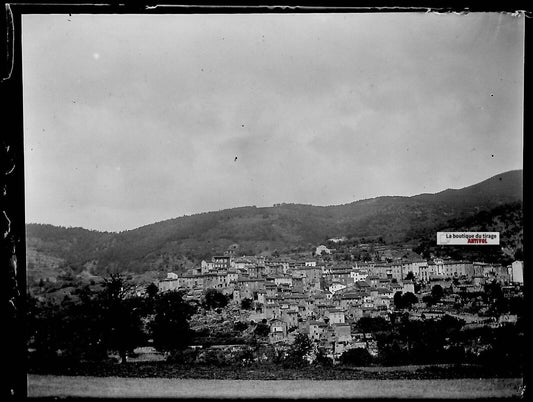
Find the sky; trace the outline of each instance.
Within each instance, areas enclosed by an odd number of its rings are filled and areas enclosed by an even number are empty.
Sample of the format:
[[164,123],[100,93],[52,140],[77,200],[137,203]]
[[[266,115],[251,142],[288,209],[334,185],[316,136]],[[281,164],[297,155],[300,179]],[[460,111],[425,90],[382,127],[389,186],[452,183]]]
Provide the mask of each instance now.
[[505,171],[523,168],[524,15],[496,13],[445,14],[414,13],[229,14],[161,15],[24,15],[22,33],[26,210],[26,221],[107,231],[121,231],[180,216],[249,205],[266,206],[282,202],[321,205],[336,205],[379,196],[394,195],[407,196],[469,186]]

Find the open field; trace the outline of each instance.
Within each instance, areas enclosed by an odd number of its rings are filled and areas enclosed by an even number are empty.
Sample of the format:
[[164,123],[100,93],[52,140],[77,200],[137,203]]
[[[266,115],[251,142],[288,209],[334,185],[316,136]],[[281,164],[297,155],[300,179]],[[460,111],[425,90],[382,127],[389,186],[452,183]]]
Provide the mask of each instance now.
[[376,398],[520,398],[522,380],[514,378],[494,379],[414,380],[357,380],[353,381],[281,380],[213,380],[191,379],[103,377],[33,375],[28,375],[28,397],[119,397],[123,398],[144,397],[203,398]]

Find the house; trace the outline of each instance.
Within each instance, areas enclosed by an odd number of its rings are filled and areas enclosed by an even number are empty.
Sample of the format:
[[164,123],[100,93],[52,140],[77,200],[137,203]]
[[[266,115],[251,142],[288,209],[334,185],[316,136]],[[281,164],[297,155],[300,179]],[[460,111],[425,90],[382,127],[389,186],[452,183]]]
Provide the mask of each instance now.
[[259,278],[265,276],[266,267],[263,265],[256,265],[248,268],[248,271],[250,278]]
[[180,280],[176,279],[167,278],[160,281],[159,281],[158,285],[158,289],[161,293],[162,292],[173,290],[177,290],[179,287],[179,281]]
[[350,273],[351,278],[352,278],[354,283],[359,281],[363,281],[366,280],[369,275],[367,270],[359,269],[355,268],[357,269],[353,269]]
[[293,284],[293,279],[291,276],[287,276],[283,275],[285,276],[274,276],[274,283],[278,286],[283,285],[292,286]]
[[365,291],[369,290],[370,286],[370,284],[366,281],[359,281],[355,283],[355,287],[360,290]]
[[[376,275],[369,275],[364,282],[369,284],[370,286],[375,288],[379,287],[380,283],[380,277]],[[360,281],[358,282],[362,282],[364,281]]]
[[331,325],[334,330],[336,342],[352,342],[351,328],[350,324],[346,323],[335,323]]
[[204,260],[201,261],[200,270],[200,274],[206,273],[213,269],[213,263],[211,262],[207,262]]
[[293,277],[292,280],[292,286],[295,291],[303,291],[304,287],[304,278],[302,277]]
[[265,304],[266,292],[266,291],[262,289],[258,289],[258,290],[253,292],[253,300],[258,302],[256,303]]
[[230,264],[233,268],[238,269],[247,269],[247,267],[253,265],[253,260],[249,258],[245,257],[239,257],[234,259],[233,259]]
[[336,281],[334,281],[328,289],[332,294],[334,294],[338,291],[346,288],[347,286],[344,284],[340,282]]
[[281,310],[281,312],[280,319],[286,323],[288,328],[297,327],[298,325],[298,311],[294,311],[294,310],[289,309],[287,310]]
[[212,259],[212,265],[213,269],[224,269],[226,270],[230,268],[231,262],[231,257],[229,256],[214,256]]
[[270,326],[269,341],[273,343],[287,340],[287,323],[282,320],[277,318],[274,318],[269,321]]
[[228,270],[226,276],[226,283],[229,284],[236,283],[238,279],[238,272],[235,270]]
[[392,299],[394,295],[393,291],[391,289],[383,287],[380,287],[377,289],[378,293],[378,297],[382,297]]
[[375,300],[375,306],[379,308],[384,306],[387,309],[389,309],[391,305],[392,301],[392,299],[391,297],[387,297],[381,296],[376,299]]
[[240,277],[237,281],[237,286],[238,286],[242,289],[246,288],[252,290],[252,291],[265,288],[265,279],[263,278],[252,278]]
[[267,319],[280,318],[281,316],[280,307],[278,303],[274,303],[272,304],[265,304],[263,308],[265,316]]
[[325,316],[327,311],[336,307],[335,305],[324,302],[319,302],[316,304],[316,308],[315,312],[316,312],[318,316]]
[[266,282],[265,284],[265,288],[266,296],[269,297],[275,297],[277,294],[277,286],[273,283]]
[[241,299],[241,293],[240,289],[234,289],[233,292],[233,296],[232,298],[234,302],[240,304],[243,299],[242,297]]
[[409,292],[415,294],[415,292],[414,283],[410,280],[404,280],[402,284],[402,292],[405,293]]
[[265,271],[265,275],[278,276],[284,275],[286,272],[282,263],[267,263],[266,266]]
[[348,268],[338,267],[332,269],[330,273],[328,275],[332,282],[339,282],[347,286],[354,283],[353,280],[352,274],[352,270]]
[[315,321],[313,320],[308,322],[309,330],[309,336],[311,340],[315,341],[319,341],[321,336],[325,333],[328,327],[329,326],[325,323],[321,321]]
[[389,279],[392,278],[392,268],[390,264],[375,264],[374,266],[369,269],[372,273],[372,274],[377,276],[380,278],[385,278]]
[[362,292],[348,292],[350,293],[345,293],[341,295],[340,296],[340,300],[339,304],[341,308],[346,309],[353,306],[358,306],[362,305],[363,301],[363,297],[360,293]]
[[523,261],[514,261],[511,265],[511,282],[515,283],[524,284],[523,273]]
[[403,267],[401,263],[392,263],[390,267],[392,274],[392,278],[394,278],[398,280],[398,281],[402,280],[404,275],[403,271]]
[[341,324],[345,323],[345,311],[341,309],[337,308],[333,308],[335,309],[331,309],[327,310],[325,315],[329,320],[329,324]]
[[391,283],[390,287],[392,292],[393,292],[393,296],[396,292],[400,291],[400,293],[403,289],[403,286],[397,283]]
[[411,261],[406,262],[402,265],[402,269],[404,273],[404,276],[408,274],[410,272],[412,272],[415,277],[420,277],[421,268],[422,269],[428,268],[427,267],[427,261],[425,260],[413,260]]

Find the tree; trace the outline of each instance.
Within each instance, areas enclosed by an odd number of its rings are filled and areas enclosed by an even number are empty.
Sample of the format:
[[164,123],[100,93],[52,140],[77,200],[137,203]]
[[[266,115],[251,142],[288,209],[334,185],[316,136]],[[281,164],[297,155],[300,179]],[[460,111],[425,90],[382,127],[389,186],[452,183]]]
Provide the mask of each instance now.
[[357,327],[359,331],[366,333],[381,331],[387,330],[390,326],[388,322],[382,317],[361,317],[357,322]]
[[31,356],[39,362],[54,365],[60,354],[62,359],[71,359],[75,361],[86,360],[103,360],[107,355],[107,351],[103,341],[103,335],[105,327],[101,309],[96,299],[92,297],[63,303],[49,302],[39,302],[35,299],[29,298],[27,319],[29,346],[35,350]]
[[486,297],[490,304],[489,310],[489,314],[495,317],[499,317],[507,308],[508,303],[505,298],[500,284],[495,281],[485,284],[484,288]]
[[397,291],[394,295],[393,300],[394,304],[397,309],[401,309],[405,307],[403,307],[402,298],[402,293],[401,291]]
[[414,280],[414,273],[411,271],[409,271],[406,276],[405,279],[406,280]]
[[142,331],[141,313],[142,311],[142,300],[138,297],[133,296],[131,293],[132,286],[119,274],[111,274],[109,277],[104,279],[104,288],[102,292],[99,296],[105,328],[103,339],[107,348],[117,351],[121,358],[121,362],[125,363],[127,358],[127,354],[133,351],[133,349],[144,341],[145,337]]
[[346,351],[341,355],[340,359],[340,363],[344,365],[359,366],[367,366],[371,364],[373,360],[372,356],[370,354],[367,349],[363,348],[355,348]]
[[422,301],[428,305],[428,306],[432,306],[434,303],[434,299],[432,295],[426,295],[422,297]]
[[206,290],[204,297],[204,307],[207,309],[224,308],[228,303],[228,298],[218,290],[210,288]]
[[241,300],[241,309],[245,310],[249,310],[252,308],[253,300],[249,298],[245,298]]
[[313,363],[320,366],[325,367],[329,367],[333,366],[333,360],[326,355],[325,351],[321,348],[319,348],[316,354],[316,357]]
[[266,337],[269,335],[270,331],[270,327],[264,318],[263,321],[257,324],[255,329],[254,330],[254,334],[261,337]]
[[238,321],[237,320],[234,324],[234,330],[237,331],[241,332],[247,329],[248,328],[248,324],[244,322]]
[[146,295],[147,295],[149,299],[154,299],[157,295],[159,290],[157,285],[156,284],[152,282],[146,288]]
[[182,292],[176,291],[170,291],[161,294],[157,297],[155,305],[155,317],[150,326],[153,339],[154,345],[159,351],[169,352],[183,349],[189,344],[192,339],[192,332],[190,329],[188,321],[196,309],[184,300]]
[[283,362],[284,367],[301,367],[307,364],[308,362],[306,358],[313,349],[313,345],[311,340],[307,335],[299,333],[296,337],[293,343],[290,348],[286,357]]
[[407,309],[405,308],[411,309],[412,305],[417,303],[418,302],[418,298],[411,292],[407,292],[402,294],[403,293],[399,291],[395,293],[394,298],[394,303],[396,308],[399,309]]
[[431,290],[431,294],[435,303],[439,301],[443,297],[444,293],[444,291],[441,285],[437,284],[433,286]]
[[413,304],[419,303],[418,302],[418,298],[411,292],[407,292],[402,295],[402,300],[401,302],[405,309],[406,308],[411,309]]

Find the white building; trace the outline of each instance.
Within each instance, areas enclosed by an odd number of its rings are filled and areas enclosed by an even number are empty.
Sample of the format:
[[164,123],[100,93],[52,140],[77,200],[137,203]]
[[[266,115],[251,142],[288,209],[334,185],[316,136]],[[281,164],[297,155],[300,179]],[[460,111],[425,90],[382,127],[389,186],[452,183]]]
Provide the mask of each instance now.
[[338,291],[346,288],[347,286],[339,282],[333,282],[331,286],[327,289],[333,294]]
[[320,256],[322,253],[323,252],[326,254],[331,254],[331,250],[324,245],[321,245],[317,247],[316,246],[315,255]]
[[523,261],[514,261],[512,264],[512,268],[511,273],[512,273],[511,277],[511,281],[515,283],[519,283],[522,284],[524,283],[523,276]]
[[366,280],[368,276],[368,271],[366,270],[358,269],[354,269],[350,272],[350,275],[353,279],[355,284],[355,282],[357,282]]

